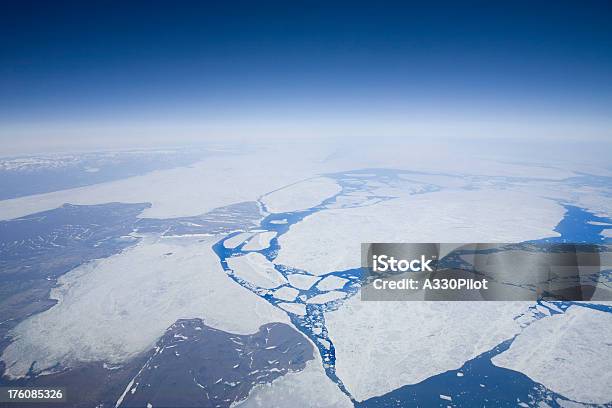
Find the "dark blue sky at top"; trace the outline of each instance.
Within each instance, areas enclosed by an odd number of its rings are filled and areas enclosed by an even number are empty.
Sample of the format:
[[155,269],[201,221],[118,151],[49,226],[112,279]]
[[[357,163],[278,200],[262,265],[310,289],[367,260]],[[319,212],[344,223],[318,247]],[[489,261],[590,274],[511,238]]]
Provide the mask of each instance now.
[[4,122],[94,120],[145,118],[161,115],[179,118],[219,116],[230,119],[242,115],[269,115],[298,111],[315,116],[320,113],[368,114],[405,109],[461,111],[516,112],[521,114],[609,116],[612,99],[612,1],[582,2],[427,2],[429,6],[386,2],[203,2],[113,2],[1,1],[0,24],[0,119]]

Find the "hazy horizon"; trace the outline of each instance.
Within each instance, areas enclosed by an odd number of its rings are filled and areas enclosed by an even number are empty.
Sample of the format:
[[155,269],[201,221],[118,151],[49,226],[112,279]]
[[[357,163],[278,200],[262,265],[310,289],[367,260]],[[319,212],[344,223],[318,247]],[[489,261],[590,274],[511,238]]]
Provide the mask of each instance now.
[[608,24],[612,8],[609,3],[595,1],[578,4],[570,2],[500,5],[483,2],[439,3],[430,6],[303,3],[299,4],[268,3],[264,6],[247,3],[182,3],[180,7],[169,7],[163,3],[131,2],[114,8],[98,4],[20,2],[8,4],[0,23],[0,86],[3,96],[0,106],[0,138],[3,142],[2,155],[59,149],[79,149],[170,144],[217,140],[272,140],[280,138],[473,137],[609,140],[612,130],[608,107],[612,106],[612,30]]

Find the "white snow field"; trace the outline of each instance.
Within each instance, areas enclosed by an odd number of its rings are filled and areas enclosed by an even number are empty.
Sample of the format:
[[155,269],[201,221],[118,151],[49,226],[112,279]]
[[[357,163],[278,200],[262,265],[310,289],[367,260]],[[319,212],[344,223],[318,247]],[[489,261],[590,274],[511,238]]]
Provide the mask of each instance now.
[[573,400],[587,403],[602,404],[612,402],[612,327],[612,314],[577,306],[572,306],[563,314],[559,314],[536,321],[524,329],[507,351],[493,358],[492,362],[496,365],[524,373],[533,380],[562,395]]
[[327,177],[315,177],[288,186],[270,193],[262,197],[261,201],[263,202],[269,212],[273,213],[290,212],[307,209],[316,206],[326,199],[336,194],[341,191],[341,187],[332,179]]
[[253,236],[243,248],[244,251],[257,251],[265,249],[269,247],[272,239],[276,237],[277,233],[273,231],[267,231],[265,232],[261,232]]
[[307,362],[304,370],[289,373],[275,380],[271,383],[262,384],[255,387],[244,402],[235,406],[242,408],[268,407],[283,408],[310,407],[315,408],[348,408],[353,406],[350,400],[325,374],[320,356],[315,348],[315,359]]
[[336,373],[356,400],[360,401],[384,394],[407,384],[414,384],[432,376],[453,369],[458,369],[468,360],[492,348],[520,331],[520,326],[513,318],[528,309],[528,302],[427,302],[361,301],[358,293],[343,303],[337,310],[326,313],[326,324],[330,338],[334,343],[336,354]]
[[275,288],[288,283],[282,274],[275,269],[273,264],[265,258],[262,254],[253,252],[243,256],[233,257],[227,259],[227,264],[233,271],[235,275],[254,286],[267,289]]
[[256,332],[261,325],[271,322],[289,322],[287,315],[250,291],[238,285],[223,271],[211,247],[220,237],[207,237],[201,242],[201,238],[146,238],[137,245],[117,255],[83,264],[60,278],[58,288],[53,290],[51,296],[59,301],[55,306],[20,323],[11,333],[14,340],[5,350],[1,357],[7,367],[6,374],[12,377],[23,377],[33,362],[35,371],[51,370],[57,363],[62,368],[78,362],[103,361],[113,363],[120,363],[150,348],[171,324],[180,318],[202,317],[207,325],[227,332],[246,334]]
[[285,234],[279,237],[280,251],[274,262],[307,271],[315,275],[321,275],[333,271],[352,269],[360,266],[360,243],[365,242],[515,242],[559,235],[552,230],[563,216],[565,209],[554,201],[531,194],[506,190],[485,189],[481,190],[450,190],[398,198],[374,205],[356,208],[327,210],[315,213],[294,226]]

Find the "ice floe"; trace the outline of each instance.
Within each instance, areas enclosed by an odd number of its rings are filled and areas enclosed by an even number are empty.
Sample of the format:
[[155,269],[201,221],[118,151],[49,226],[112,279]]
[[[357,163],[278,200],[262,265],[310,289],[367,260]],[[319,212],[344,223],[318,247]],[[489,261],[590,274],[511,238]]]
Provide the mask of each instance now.
[[332,275],[331,275],[322,279],[316,286],[319,290],[324,291],[336,290],[337,289],[342,289],[349,280],[347,279]]
[[297,289],[285,286],[286,287],[282,287],[277,290],[273,292],[273,296],[278,299],[288,301],[290,302],[295,300],[299,292]]
[[249,241],[243,248],[244,251],[257,251],[262,250],[268,248],[272,239],[276,237],[276,232],[272,231],[267,231],[265,232],[261,232],[253,236]]
[[320,278],[315,276],[303,274],[296,273],[294,274],[287,275],[287,278],[292,286],[299,289],[304,290],[309,290]]
[[315,275],[322,275],[332,271],[348,270],[360,266],[360,243],[365,242],[516,242],[558,235],[553,229],[564,215],[564,208],[556,202],[530,194],[503,190],[486,190],[442,191],[394,199],[369,206],[347,209],[337,209],[318,212],[291,227],[287,233],[279,237],[280,250],[275,262],[309,272]]
[[228,249],[233,249],[239,246],[253,235],[253,233],[243,232],[245,233],[239,233],[236,235],[230,238],[226,239],[223,243],[224,247]]
[[285,219],[281,219],[283,220],[274,220],[270,221],[271,224],[275,224],[279,225],[286,224],[289,222]]
[[246,255],[230,258],[226,261],[237,277],[247,282],[256,287],[268,289],[275,288],[287,283],[287,281],[282,274],[275,269],[273,264],[260,253],[253,252]]
[[290,313],[298,315],[303,316],[306,314],[306,308],[304,304],[296,303],[278,303],[277,306]]
[[612,401],[612,347],[612,314],[584,307],[572,306],[563,314],[557,314],[537,321],[529,325],[514,341],[508,350],[491,359],[495,365],[524,373],[533,380],[562,395],[573,400],[587,403],[602,404]]

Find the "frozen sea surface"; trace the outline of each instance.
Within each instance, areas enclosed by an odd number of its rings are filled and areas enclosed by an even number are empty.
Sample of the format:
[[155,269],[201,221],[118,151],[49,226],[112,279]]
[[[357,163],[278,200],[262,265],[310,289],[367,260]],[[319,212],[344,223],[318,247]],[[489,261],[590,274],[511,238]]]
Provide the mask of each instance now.
[[[154,249],[145,258],[108,254],[141,274],[136,276],[155,292],[155,296],[132,299],[105,282],[72,280],[64,293],[77,306],[79,297],[69,297],[88,285],[97,293],[118,294],[119,303],[100,309],[111,324],[143,308],[124,309],[121,302],[136,301],[163,311],[168,323],[154,330],[170,329],[169,333],[150,334],[146,342],[113,343],[112,329],[108,341],[80,331],[86,326],[65,328],[65,333],[74,333],[78,352],[68,351],[71,358],[86,360],[92,349],[98,353],[94,359],[113,357],[109,368],[94,368],[122,374],[112,384],[123,381],[124,401],[142,391],[140,403],[152,398],[133,376],[142,355],[134,352],[162,339],[169,348],[160,367],[176,367],[167,372],[182,378],[185,374],[174,360],[191,353],[199,322],[180,327],[182,318],[197,318],[243,343],[242,336],[250,336],[263,324],[278,321],[292,324],[317,351],[316,357],[292,372],[263,378],[243,404],[262,407],[269,401],[291,401],[291,390],[297,390],[313,407],[316,395],[307,393],[304,383],[311,378],[321,382],[322,395],[327,395],[340,406],[354,404],[361,406],[448,405],[488,405],[515,406],[519,404],[560,406],[584,397],[562,394],[554,379],[536,381],[525,374],[492,365],[491,358],[502,355],[529,329],[572,307],[590,308],[606,314],[610,312],[606,305],[533,304],[496,317],[494,307],[475,311],[476,318],[499,318],[501,330],[491,343],[481,342],[469,353],[461,354],[462,342],[456,332],[446,334],[425,323],[416,329],[423,335],[448,336],[440,345],[441,359],[452,354],[460,356],[453,367],[436,367],[423,378],[411,377],[399,367],[398,383],[355,388],[360,382],[345,376],[339,366],[351,367],[357,361],[347,353],[346,332],[331,323],[330,316],[340,316],[359,292],[360,276],[354,242],[377,240],[413,240],[456,241],[442,235],[469,236],[471,241],[486,240],[488,228],[497,228],[505,240],[578,240],[582,242],[607,242],[611,223],[605,211],[609,194],[590,194],[588,204],[577,189],[590,188],[600,192],[610,188],[610,178],[580,175],[566,179],[558,177],[521,177],[502,171],[493,176],[422,172],[387,169],[368,169],[318,175],[315,183],[294,183],[267,195],[264,188],[287,178],[287,174],[267,177],[255,167],[254,182],[248,188],[217,197],[201,195],[206,192],[177,190],[171,183],[182,170],[143,179],[159,181],[155,192],[146,189],[159,213],[173,215],[159,218],[146,217],[120,223],[133,229],[117,238],[128,247],[135,246],[142,233],[161,241],[144,243]],[[273,287],[235,273],[232,263],[245,256],[256,257],[279,278]],[[43,201],[14,201],[0,205],[9,214],[52,205],[73,193],[45,196]],[[133,181],[96,188],[100,196],[136,197],[139,190],[123,188]],[[197,285],[201,256],[206,257],[206,271],[226,280],[207,286],[210,275]],[[165,272],[164,264],[173,265],[173,257],[187,265],[188,279]],[[204,165],[184,174],[214,173],[219,186],[229,176]],[[266,237],[265,242],[249,250],[243,242],[256,230]],[[261,322],[247,314],[229,318],[224,312],[236,309],[238,303],[261,318]],[[158,388],[165,386],[158,373],[140,373],[142,379]],[[126,345],[140,344],[122,358],[102,344],[120,349]],[[406,336],[401,329],[376,332],[381,339]],[[225,403],[239,395],[230,390],[224,398],[220,390],[214,397]],[[16,347],[12,349],[8,360],[15,363],[23,353]],[[74,306],[68,315],[53,313],[66,323],[79,307]],[[229,161],[228,168],[243,172],[245,164]],[[224,381],[209,383],[205,380],[196,383],[213,390]],[[205,391],[195,383],[189,383],[190,391],[205,396]],[[146,315],[136,316],[139,324],[150,326]],[[336,265],[324,257],[343,254]],[[194,216],[193,208],[207,208],[202,216]],[[149,330],[132,331],[135,340]],[[187,246],[170,242],[175,239],[190,241]],[[526,347],[533,347],[535,341],[525,336]],[[430,235],[417,234],[419,230],[433,229]],[[46,376],[37,376],[27,381],[41,381]],[[26,249],[33,241],[18,242]],[[223,326],[232,322],[243,322],[235,327]],[[244,201],[260,197],[259,204]],[[371,331],[360,341],[366,345]],[[357,316],[344,317],[348,324]],[[128,374],[134,382],[127,388]],[[100,268],[110,274],[115,268]],[[159,280],[145,272],[149,268]],[[38,240],[36,229],[30,239]],[[267,210],[262,220],[259,209]],[[516,368],[529,374],[528,367]],[[227,387],[235,387],[233,377]],[[121,323],[114,327],[130,329]],[[571,358],[584,358],[579,352]],[[96,362],[81,361],[87,366]],[[419,227],[421,217],[427,221]]]
[[[352,232],[339,227],[334,217],[326,218],[323,226],[294,242],[284,238],[298,225],[305,230],[305,221],[318,214],[329,214],[333,211],[340,215],[353,209],[371,211],[372,217],[384,210],[379,204],[391,203],[405,196],[417,199],[450,189],[454,194],[441,200],[429,200],[432,212],[442,202],[439,212],[444,218],[436,224],[433,216],[429,225],[452,225],[457,221],[447,217],[448,212],[444,210],[444,203],[462,202],[461,196],[476,198],[477,208],[470,204],[464,210],[478,216],[489,214],[492,219],[482,223],[485,230],[492,220],[510,216],[508,225],[503,227],[506,236],[497,240],[522,241],[531,237],[531,241],[606,242],[605,234],[612,224],[609,219],[569,203],[573,181],[564,186],[564,180],[532,180],[504,177],[497,178],[417,174],[401,171],[371,169],[355,172],[329,175],[342,187],[342,191],[328,198],[310,209],[271,214],[261,222],[261,228],[278,233],[269,247],[259,252],[275,264],[276,269],[288,278],[289,285],[301,294],[291,304],[262,293],[264,298],[289,312],[295,325],[318,346],[327,375],[346,393],[354,398],[338,369],[337,350],[333,343],[337,340],[329,330],[325,316],[329,313],[342,313],[344,306],[332,291],[320,290],[328,287],[311,284],[321,277],[345,279],[347,283],[342,289],[349,297],[358,292],[360,270],[350,268],[351,264],[342,264],[344,270],[334,271],[332,263],[318,257],[316,267],[312,269],[307,262],[308,254],[303,252],[305,242],[311,245],[317,256],[329,250],[329,245],[320,239],[319,232],[332,231],[339,235],[330,242],[341,242],[343,234],[352,236]],[[468,358],[466,363],[458,361],[460,369],[442,369],[438,374],[414,384],[401,387],[377,397],[354,402],[364,406],[403,406],[415,402],[421,405],[437,405],[449,403],[441,395],[448,397],[455,405],[493,404],[514,406],[520,403],[529,405],[544,403],[554,406],[574,401],[521,374],[495,367],[490,360],[493,356],[506,350],[523,327],[555,313],[562,313],[567,306],[549,304],[545,306],[524,304],[508,315],[508,323],[515,326],[495,342]],[[508,212],[506,198],[524,204],[527,199],[539,204],[527,207],[529,219],[535,216],[539,224],[523,229],[520,236],[512,236],[512,224],[516,230],[516,219],[525,219]],[[526,183],[541,184],[544,190],[558,190],[558,199],[541,198],[531,190],[526,194],[522,190]],[[287,246],[294,249],[300,248],[299,268],[279,257]],[[223,266],[228,258],[240,254],[240,247],[230,251],[218,244],[215,248]],[[489,213],[491,205],[483,203],[481,197],[493,197],[492,203],[504,205],[498,214]],[[480,319],[489,320],[488,313],[495,313],[495,309],[484,305],[475,317],[475,323]],[[461,347],[462,340],[460,336],[448,342],[450,349],[436,352],[455,354],[451,347]],[[330,296],[328,302],[313,306],[311,300],[323,296]],[[410,214],[409,221],[420,216],[418,210],[400,212]],[[510,190],[516,182],[518,195],[509,191],[499,194],[497,189]],[[351,328],[350,319],[356,316],[350,314],[341,318]],[[421,183],[425,181],[441,180],[445,183],[434,184]],[[419,326],[410,330],[427,331],[427,327]],[[364,228],[352,218],[349,223]],[[441,387],[442,382],[448,383],[448,387]],[[401,331],[392,336],[402,336]],[[552,310],[546,314],[541,310]],[[489,241],[484,235],[481,240]],[[332,251],[329,256],[338,255]],[[486,194],[478,194],[484,189]],[[351,258],[359,259],[356,254]]]

